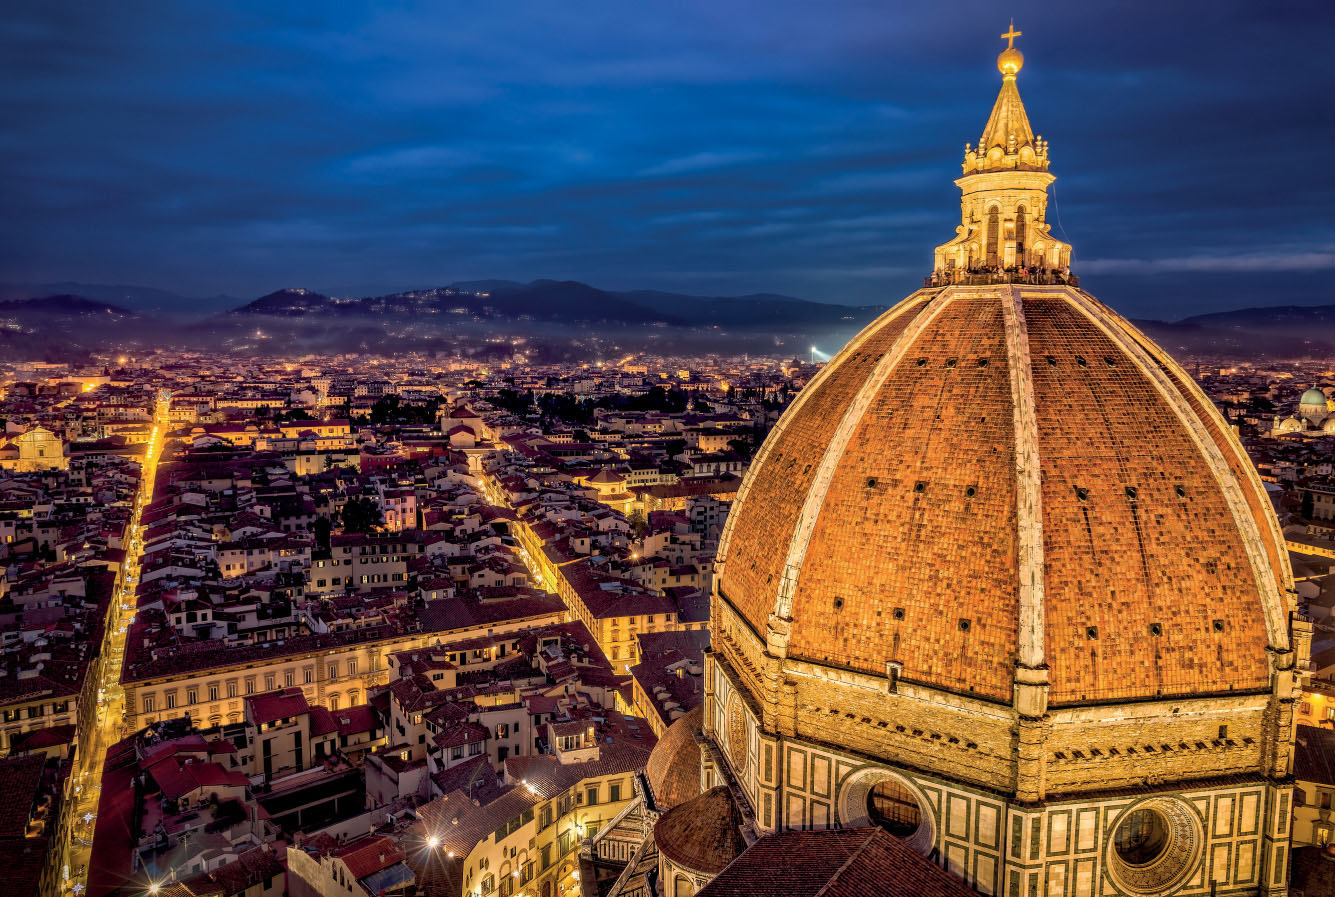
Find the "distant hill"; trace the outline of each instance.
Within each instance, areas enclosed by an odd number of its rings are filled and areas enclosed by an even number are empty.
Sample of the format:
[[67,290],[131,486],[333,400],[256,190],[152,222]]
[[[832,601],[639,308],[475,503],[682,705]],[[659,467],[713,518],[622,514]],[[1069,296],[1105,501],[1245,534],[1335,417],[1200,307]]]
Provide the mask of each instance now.
[[1295,328],[1335,328],[1335,305],[1318,305],[1314,306],[1281,306],[1240,309],[1199,315],[1183,319],[1179,324],[1222,329],[1251,329],[1259,327],[1269,330],[1291,331]]
[[1137,325],[1171,352],[1178,354],[1210,354],[1277,358],[1335,356],[1335,305],[1254,307],[1188,317],[1177,322],[1137,321]]
[[234,310],[232,314],[297,317],[316,314],[326,316],[399,315],[462,315],[483,320],[542,321],[591,324],[685,327],[798,327],[838,325],[853,321],[863,325],[882,309],[824,304],[774,294],[755,294],[738,297],[702,297],[658,291],[606,291],[580,282],[543,279],[525,284],[502,280],[465,281],[443,287],[352,299],[336,299],[304,289],[292,288],[276,291]]
[[333,311],[333,302],[328,296],[301,288],[286,288],[270,293],[240,307],[232,310],[231,314],[245,314],[268,315],[287,317],[300,317],[308,314],[327,313]]
[[[818,303],[778,294],[698,296],[655,290],[608,291],[577,281],[488,279],[456,282],[441,287],[348,298],[296,287],[277,290],[246,303],[222,297],[200,301],[162,290],[127,286],[55,284],[70,288],[39,292],[38,285],[0,284],[0,355],[56,359],[100,349],[190,347],[247,353],[344,351],[387,352],[415,350],[503,359],[518,353],[533,361],[608,357],[639,350],[681,355],[717,353],[803,354],[812,344],[832,353],[886,308]],[[1305,306],[1254,307],[1194,316],[1178,321],[1139,320],[1135,324],[1177,357],[1271,358],[1335,357],[1335,304]]]
[[751,294],[735,297],[700,297],[655,291],[642,290],[619,293],[621,297],[636,304],[673,313],[698,323],[725,326],[753,326],[762,321],[779,321],[788,324],[823,324],[835,321],[859,321],[865,324],[885,308],[874,306],[847,306],[813,302],[777,294]]
[[86,284],[67,281],[35,284],[13,283],[0,284],[0,301],[10,301],[61,295],[74,295],[95,301],[111,303],[141,314],[152,314],[176,317],[192,317],[219,312],[235,306],[241,300],[221,294],[208,297],[188,297],[171,291],[148,287],[129,285]]
[[50,296],[0,301],[0,316],[11,317],[35,316],[68,317],[90,317],[127,318],[135,316],[135,313],[123,307],[106,302],[69,294],[61,294]]
[[147,345],[160,333],[157,323],[146,320],[129,309],[108,302],[70,294],[57,295],[0,301],[0,357],[60,360],[85,357],[88,352],[100,349]]
[[421,316],[460,315],[472,318],[553,321],[589,323],[648,324],[655,320],[684,325],[686,321],[678,316],[661,314],[652,309],[626,301],[615,295],[578,282],[541,280],[528,284],[518,284],[502,281],[488,281],[350,299],[336,299],[304,289],[292,288],[276,291],[234,310],[232,314],[295,317],[311,315],[338,317],[361,316]]

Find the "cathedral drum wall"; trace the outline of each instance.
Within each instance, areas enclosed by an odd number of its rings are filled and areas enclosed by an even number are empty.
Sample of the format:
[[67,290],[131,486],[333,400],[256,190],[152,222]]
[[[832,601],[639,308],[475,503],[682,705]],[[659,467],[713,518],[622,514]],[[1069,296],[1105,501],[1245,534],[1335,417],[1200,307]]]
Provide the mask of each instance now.
[[[1222,894],[1282,893],[1285,886],[1288,790],[1260,781],[1158,792],[1132,789],[1114,797],[1050,803],[1040,808],[1009,807],[1006,825],[1004,874],[997,885],[1005,895],[1055,894],[1091,897],[1095,895]],[[1134,837],[1148,831],[1147,841]]]
[[882,761],[945,775],[965,783],[1000,789],[1012,788],[1015,773],[1013,760],[1014,726],[1008,706],[989,707],[978,701],[901,683],[894,694],[887,693],[884,680],[878,693],[865,687],[838,686],[806,676],[796,675],[797,736],[803,740],[845,747],[849,751]]
[[[889,781],[917,806],[921,820],[916,830],[900,837],[986,895],[1079,897],[1232,894],[1283,894],[1291,788],[1256,774],[1268,696],[1246,695],[1054,711],[1048,743],[1047,800],[1034,806],[1013,800],[1012,731],[1004,725],[1005,708],[990,708],[970,698],[931,691],[935,706],[903,682],[897,694],[802,676],[804,664],[790,662],[799,721],[793,738],[765,732],[759,706],[723,652],[709,656],[706,715],[715,747],[750,803],[760,832],[878,825],[869,815],[869,797],[875,787]],[[1140,829],[1162,840],[1149,863],[1132,852]],[[1156,751],[1112,752],[1111,742],[1152,738]],[[1203,739],[1204,727],[1229,726],[1226,739]]]
[[1254,774],[1262,768],[1268,694],[1151,702],[1053,711],[1045,737],[1044,791],[1049,795],[1134,786],[1163,781],[1178,781],[1237,774]]

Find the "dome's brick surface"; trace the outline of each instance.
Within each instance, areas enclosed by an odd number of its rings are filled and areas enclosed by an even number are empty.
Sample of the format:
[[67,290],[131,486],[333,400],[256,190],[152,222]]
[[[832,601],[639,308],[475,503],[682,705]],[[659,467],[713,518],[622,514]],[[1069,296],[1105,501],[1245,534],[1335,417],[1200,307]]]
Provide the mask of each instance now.
[[[791,655],[882,673],[887,660],[902,661],[907,677],[1006,699],[1010,695],[1016,639],[1016,498],[1013,419],[1000,302],[980,299],[952,301],[927,328],[877,394],[847,446],[831,484],[798,580],[799,610],[795,608]],[[831,428],[843,410],[830,408],[821,414]],[[969,619],[967,632],[960,629],[960,618]]]
[[[1050,663],[1051,701],[1062,703],[1267,687],[1266,636],[1260,593],[1241,534],[1214,473],[1171,404],[1165,401],[1136,363],[1065,300],[1029,299],[1024,304],[1030,342],[1042,469],[1046,599],[1046,653]],[[1214,632],[1213,619],[1227,620],[1224,632]],[[1075,490],[1088,490],[1084,501]],[[1161,635],[1150,635],[1155,622]]]
[[782,572],[786,551],[820,458],[833,435],[829,419],[848,404],[882,355],[886,353],[917,311],[912,310],[893,318],[882,317],[861,345],[850,345],[838,370],[832,370],[808,387],[812,392],[799,406],[804,413],[785,418],[771,435],[762,459],[749,478],[747,505],[753,517],[753,530],[747,538],[733,541],[735,547],[722,586],[749,621],[760,620],[760,631],[774,606],[773,598]]
[[[906,299],[909,313],[884,315],[838,356],[802,403],[789,411],[751,472],[722,547],[721,594],[762,636],[777,606],[785,560],[797,559],[787,656],[879,674],[894,660],[909,681],[1009,702],[1022,647],[1021,533],[1041,529],[1041,565],[1034,569],[1042,635],[1031,643],[1047,668],[1053,705],[1268,688],[1266,608],[1283,644],[1285,569],[1266,498],[1231,433],[1167,356],[1099,302],[1066,288],[1025,288],[1008,332],[1004,303],[1016,303],[1012,288],[953,288]],[[1037,449],[1037,503],[1026,510],[1017,448],[1020,436]],[[883,358],[901,358],[869,395],[858,396]],[[1016,389],[1032,393],[1032,417],[1016,413]],[[817,473],[826,456],[835,465],[823,495]],[[802,508],[813,514],[803,552]],[[849,414],[846,445],[832,438]]]

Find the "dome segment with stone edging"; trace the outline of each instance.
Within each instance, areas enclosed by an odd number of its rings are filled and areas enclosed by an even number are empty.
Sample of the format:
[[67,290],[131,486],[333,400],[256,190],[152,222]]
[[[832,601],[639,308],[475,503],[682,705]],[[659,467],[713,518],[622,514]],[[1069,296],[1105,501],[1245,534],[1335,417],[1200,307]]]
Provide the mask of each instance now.
[[717,786],[672,809],[659,818],[653,829],[653,837],[658,850],[672,862],[695,873],[713,876],[720,872],[745,849],[746,845],[740,831],[743,819],[727,786]]
[[730,515],[719,551],[718,594],[763,640],[776,623],[785,632],[787,657],[882,675],[893,662],[907,681],[1009,703],[1017,667],[1047,668],[1052,705],[1268,689],[1267,646],[1286,647],[1291,579],[1282,540],[1261,483],[1235,436],[1202,392],[1162,349],[1088,294],[1070,287],[1001,285],[923,290],[896,306],[855,337],[798,396],[756,457]]
[[1319,406],[1323,408],[1326,406],[1327,398],[1324,392],[1314,387],[1305,391],[1302,395],[1300,401],[1300,406]]
[[700,748],[696,741],[696,734],[700,732],[703,721],[703,705],[698,705],[671,723],[651,752],[645,771],[653,792],[655,803],[660,811],[668,810],[701,794],[701,761]]

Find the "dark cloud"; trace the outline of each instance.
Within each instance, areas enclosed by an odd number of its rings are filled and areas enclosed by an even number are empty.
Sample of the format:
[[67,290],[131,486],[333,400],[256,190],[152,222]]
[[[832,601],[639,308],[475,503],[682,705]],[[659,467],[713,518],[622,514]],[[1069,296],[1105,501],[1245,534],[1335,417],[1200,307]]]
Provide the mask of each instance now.
[[[911,289],[955,224],[959,152],[981,129],[999,82],[992,63],[1004,25],[993,4],[699,0],[667,4],[519,0],[487,4],[88,3],[45,0],[7,4],[0,16],[0,204],[0,280],[136,282],[199,294],[254,295],[284,284],[355,294],[479,277],[574,277],[601,285],[720,292],[778,291],[830,301],[891,302]],[[1335,271],[1332,180],[1320,162],[1335,137],[1327,84],[1335,8],[1316,2],[1054,4],[1015,3],[1027,63],[1019,82],[1035,127],[1050,139],[1058,181],[1052,215],[1087,266],[1086,285],[1131,315],[1173,317],[1233,305],[1326,301],[1321,277]]]

